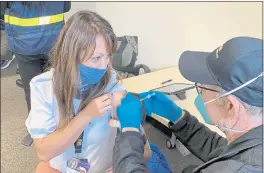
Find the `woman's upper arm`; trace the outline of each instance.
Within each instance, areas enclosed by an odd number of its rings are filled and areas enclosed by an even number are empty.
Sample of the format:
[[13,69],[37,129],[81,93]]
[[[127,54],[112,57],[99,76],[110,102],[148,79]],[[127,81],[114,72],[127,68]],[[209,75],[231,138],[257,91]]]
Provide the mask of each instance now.
[[52,99],[50,99],[49,94],[51,92],[45,91],[49,89],[49,88],[41,83],[35,82],[37,81],[32,80],[30,83],[31,101],[31,109],[28,117],[26,121],[26,126],[28,131],[33,139],[42,138],[43,138],[53,132],[57,127],[56,118],[53,114],[52,107]]

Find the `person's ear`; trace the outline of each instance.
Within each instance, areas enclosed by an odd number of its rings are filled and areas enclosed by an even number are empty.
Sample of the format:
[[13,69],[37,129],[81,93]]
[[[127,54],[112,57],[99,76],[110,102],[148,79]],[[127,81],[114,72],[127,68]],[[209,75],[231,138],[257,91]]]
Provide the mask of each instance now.
[[226,101],[225,107],[227,111],[227,116],[230,118],[237,118],[235,117],[239,114],[240,106],[239,100],[235,97],[231,95],[230,95],[228,96],[227,97],[227,103]]

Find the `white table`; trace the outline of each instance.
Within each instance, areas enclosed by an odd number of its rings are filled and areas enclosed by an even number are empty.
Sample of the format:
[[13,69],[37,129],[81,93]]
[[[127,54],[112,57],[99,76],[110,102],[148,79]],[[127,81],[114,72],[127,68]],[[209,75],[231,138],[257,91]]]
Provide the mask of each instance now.
[[[127,78],[122,80],[122,82],[124,86],[129,92],[138,93],[144,92],[158,88],[163,87],[170,85],[174,83],[180,83],[193,84],[193,83],[185,79],[181,74],[177,66],[167,68],[149,73],[143,74],[138,76]],[[194,104],[194,101],[197,95],[197,93],[195,89],[191,89],[193,90],[188,90],[186,93],[186,97],[188,97],[184,100],[174,99],[173,99],[177,105],[178,105],[182,108],[187,110],[201,122],[204,123],[204,122],[200,114],[196,108]],[[157,115],[152,115],[152,117],[166,126],[167,126],[169,121],[166,119]],[[211,130],[215,131],[221,135],[224,136],[224,134],[217,128],[213,126],[206,124]],[[168,80],[172,81],[165,84],[161,83]]]

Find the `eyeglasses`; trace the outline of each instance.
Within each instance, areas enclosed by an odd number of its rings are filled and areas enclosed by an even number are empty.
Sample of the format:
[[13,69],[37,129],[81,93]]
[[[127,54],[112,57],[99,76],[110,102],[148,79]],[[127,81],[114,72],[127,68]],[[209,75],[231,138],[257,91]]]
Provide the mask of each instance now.
[[197,93],[202,95],[203,91],[206,90],[207,90],[219,93],[220,91],[213,89],[205,87],[199,86],[196,82],[195,85]]

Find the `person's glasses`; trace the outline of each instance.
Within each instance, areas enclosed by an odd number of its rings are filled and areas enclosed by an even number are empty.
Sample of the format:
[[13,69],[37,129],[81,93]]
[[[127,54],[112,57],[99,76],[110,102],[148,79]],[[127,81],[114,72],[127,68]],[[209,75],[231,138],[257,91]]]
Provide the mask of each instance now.
[[214,92],[218,92],[219,94],[220,91],[213,89],[201,86],[199,86],[196,82],[195,85],[197,93],[202,95],[202,93],[206,90],[213,91]]

